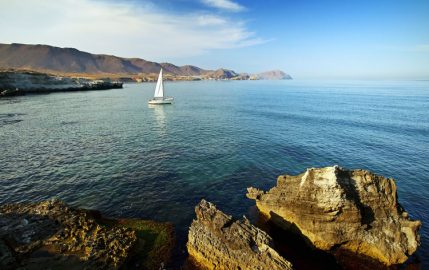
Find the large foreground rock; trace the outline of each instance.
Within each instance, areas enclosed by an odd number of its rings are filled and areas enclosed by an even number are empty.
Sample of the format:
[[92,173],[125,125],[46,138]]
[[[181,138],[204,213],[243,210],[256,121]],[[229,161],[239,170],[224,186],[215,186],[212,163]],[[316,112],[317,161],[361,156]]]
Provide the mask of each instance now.
[[297,176],[282,175],[277,179],[277,186],[266,192],[250,187],[247,194],[248,198],[255,199],[259,211],[270,218],[273,222],[287,229],[297,230],[307,238],[311,244],[322,250],[335,251],[343,250],[373,258],[387,265],[399,264],[405,262],[410,255],[414,253],[419,245],[419,236],[418,231],[421,225],[420,221],[412,221],[398,202],[395,180],[376,175],[366,170],[347,170],[336,166],[323,168],[312,168]]
[[193,221],[189,231],[187,247],[189,255],[198,263],[200,267],[210,269],[247,269],[252,270],[261,269],[268,269],[272,270],[281,269],[292,269],[292,265],[278,254],[272,247],[272,240],[269,235],[249,223],[248,219],[234,221],[231,217],[216,209],[214,204],[202,200],[195,208],[197,219]]
[[[38,203],[0,205],[0,269],[116,269],[123,268],[130,264],[134,267],[148,269],[158,269],[167,260],[172,247],[171,240],[158,241],[158,237],[162,239],[170,239],[170,235],[164,235],[166,230],[172,232],[172,225],[141,220],[123,219],[116,220],[102,218],[98,212],[81,209],[71,208],[59,200],[51,200]],[[157,241],[158,245],[149,244]],[[150,238],[144,235],[149,234]]]

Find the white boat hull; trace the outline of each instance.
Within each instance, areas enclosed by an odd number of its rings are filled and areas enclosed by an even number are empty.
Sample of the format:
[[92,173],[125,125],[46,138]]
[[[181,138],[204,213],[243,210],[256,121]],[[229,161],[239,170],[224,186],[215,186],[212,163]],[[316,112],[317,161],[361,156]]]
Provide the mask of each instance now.
[[152,99],[148,101],[148,104],[156,105],[171,104],[172,104],[173,100],[173,98],[164,98],[162,99]]

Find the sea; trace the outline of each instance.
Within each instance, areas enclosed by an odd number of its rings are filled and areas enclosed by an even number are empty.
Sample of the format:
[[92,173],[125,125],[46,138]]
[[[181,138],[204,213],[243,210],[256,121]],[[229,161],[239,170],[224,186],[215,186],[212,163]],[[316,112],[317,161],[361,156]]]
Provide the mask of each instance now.
[[400,202],[413,219],[422,220],[421,245],[417,253],[422,269],[429,269],[429,81],[314,81],[287,80],[283,81],[217,81],[165,82],[166,94],[175,98],[173,105],[150,106],[146,103],[153,95],[155,85],[151,83],[125,84],[123,89],[29,95],[0,99],[0,203],[39,201],[56,197],[74,206],[100,210],[105,215],[111,217],[130,217],[172,222],[175,226],[177,241],[175,256],[177,262],[185,256],[187,231],[195,215],[194,208],[202,198],[216,204],[219,209],[238,218],[252,214],[255,202],[246,198],[246,188],[251,186],[267,190],[275,185],[277,176],[284,174],[294,175],[304,172],[306,168],[337,165],[350,169],[363,168],[396,180]]

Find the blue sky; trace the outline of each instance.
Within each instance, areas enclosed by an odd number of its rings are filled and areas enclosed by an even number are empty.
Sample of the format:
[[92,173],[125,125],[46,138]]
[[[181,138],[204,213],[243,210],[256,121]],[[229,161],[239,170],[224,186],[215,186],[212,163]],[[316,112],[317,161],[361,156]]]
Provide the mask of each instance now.
[[378,0],[344,1],[268,0],[260,1],[220,0],[162,0],[154,1],[132,0],[115,1],[107,0],[22,0],[18,1],[0,0],[0,43],[16,42],[33,44],[37,43],[76,48],[94,53],[104,53],[127,57],[138,57],[155,61],[167,61],[176,64],[193,64],[205,68],[225,67],[241,72],[257,72],[272,69],[281,69],[296,78],[361,79],[429,79],[429,0]]

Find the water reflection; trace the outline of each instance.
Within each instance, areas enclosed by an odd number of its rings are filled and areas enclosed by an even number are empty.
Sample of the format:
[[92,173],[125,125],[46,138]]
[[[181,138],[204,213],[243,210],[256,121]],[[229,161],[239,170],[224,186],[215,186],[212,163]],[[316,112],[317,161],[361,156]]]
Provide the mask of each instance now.
[[154,112],[154,116],[156,124],[157,124],[155,130],[157,130],[158,131],[160,136],[166,136],[167,134],[166,122],[166,118],[164,106],[147,104],[149,105],[147,106]]

